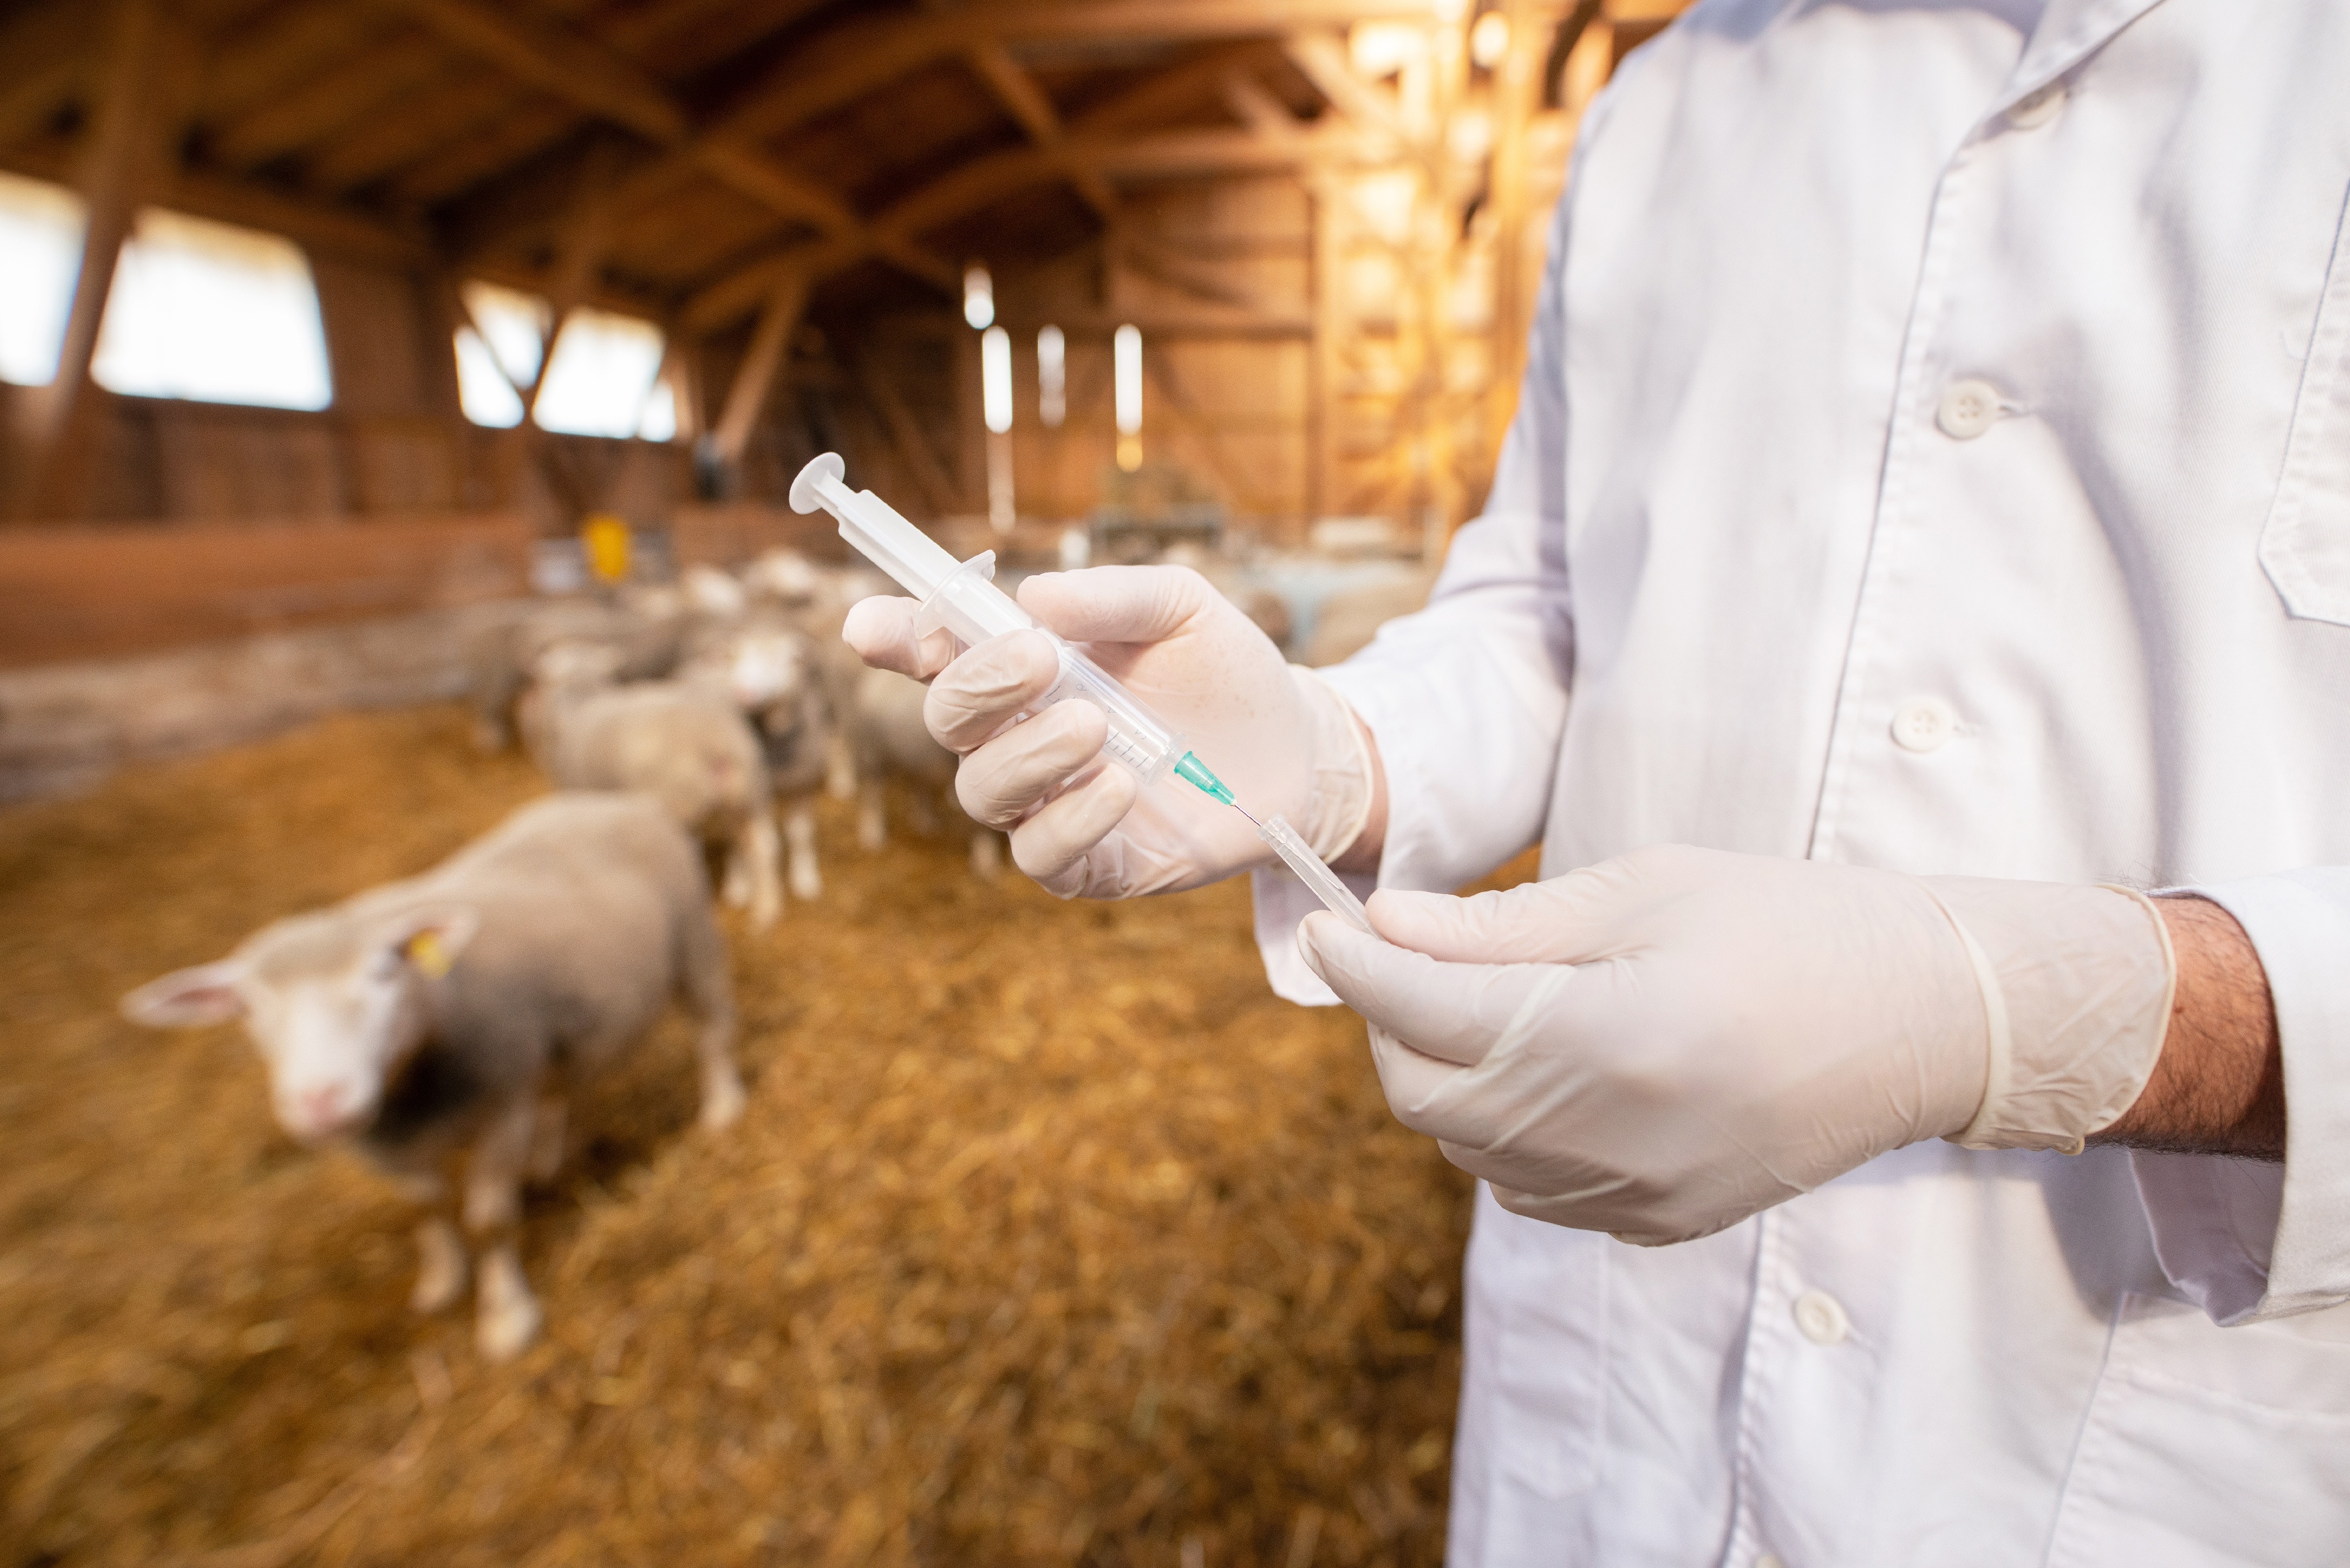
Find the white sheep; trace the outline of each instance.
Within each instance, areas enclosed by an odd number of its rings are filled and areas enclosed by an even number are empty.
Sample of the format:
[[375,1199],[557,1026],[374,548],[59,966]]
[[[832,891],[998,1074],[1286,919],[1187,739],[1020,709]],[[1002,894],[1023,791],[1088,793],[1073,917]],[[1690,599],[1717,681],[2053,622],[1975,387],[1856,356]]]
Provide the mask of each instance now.
[[[348,1143],[426,1210],[416,1230],[421,1262],[411,1305],[427,1314],[452,1305],[467,1283],[467,1233],[478,1251],[476,1345],[489,1359],[511,1358],[535,1339],[543,1317],[515,1251],[522,1179],[551,1178],[562,1160],[565,1091],[614,1063],[680,994],[700,1019],[701,1125],[722,1129],[739,1117],[745,1097],[733,1056],[734,1010],[723,940],[711,914],[706,878],[691,842],[655,801],[629,794],[562,794],[530,804],[432,871],[261,929],[224,960],[166,975],[124,998],[125,1015],[150,1027],[195,1027],[242,1018],[267,1066],[276,1119],[301,1143]],[[445,1210],[448,1166],[464,1154],[461,1232]]]
[[724,693],[695,681],[653,680],[610,686],[612,650],[591,645],[566,644],[551,649],[538,660],[536,684],[525,701],[523,726],[536,760],[559,789],[637,791],[655,796],[726,868],[723,885],[729,903],[748,904],[754,926],[764,929],[781,913],[780,850],[764,756],[748,721]]
[[639,590],[609,598],[561,599],[535,607],[516,621],[485,630],[469,649],[469,685],[474,710],[474,742],[483,752],[501,752],[515,740],[517,710],[525,701],[536,669],[551,649],[568,646],[591,646],[611,651],[613,680],[638,680],[665,677],[675,666],[688,623],[682,597],[667,590]]
[[743,714],[759,743],[773,794],[782,804],[789,888],[794,895],[811,901],[822,894],[816,844],[816,797],[826,786],[836,746],[836,727],[818,673],[815,649],[809,639],[774,610],[754,610],[728,623],[706,627],[693,640],[680,670],[680,681],[723,697]]
[[972,871],[983,878],[993,878],[1000,869],[1003,840],[996,833],[968,821],[955,799],[953,786],[958,759],[930,734],[921,711],[928,690],[919,682],[887,670],[868,670],[855,689],[850,726],[859,794],[858,840],[864,849],[878,849],[887,842],[885,784],[894,777],[908,785],[910,812],[917,832],[926,836],[938,826],[937,805],[943,797],[953,818],[968,826]]

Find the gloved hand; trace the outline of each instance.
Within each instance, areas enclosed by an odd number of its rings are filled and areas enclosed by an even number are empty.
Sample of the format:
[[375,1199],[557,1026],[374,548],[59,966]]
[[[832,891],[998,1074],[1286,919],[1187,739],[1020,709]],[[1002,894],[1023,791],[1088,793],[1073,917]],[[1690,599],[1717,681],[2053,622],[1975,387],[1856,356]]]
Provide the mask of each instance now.
[[[842,635],[867,662],[932,682],[924,714],[932,735],[961,756],[957,796],[973,820],[1008,829],[1014,863],[1060,897],[1113,898],[1201,886],[1274,859],[1243,815],[1180,782],[1163,782],[1140,799],[1133,774],[1099,758],[1107,721],[1094,705],[1067,700],[1014,724],[1055,681],[1058,665],[1050,640],[1035,632],[1011,632],[962,652],[945,630],[917,639],[912,599],[874,597],[854,607]],[[1266,635],[1193,570],[1169,566],[1110,566],[1029,577],[1018,590],[1021,606],[1093,659],[1168,723],[1259,818],[1283,814],[1319,856],[1333,859],[1358,836],[1372,804],[1367,742],[1345,701],[1310,671],[1288,665]]]
[[1659,846],[1548,881],[1466,898],[1382,890],[1367,907],[1383,942],[1317,913],[1300,932],[1307,962],[1369,1022],[1375,1061],[1392,1110],[1520,1214],[1651,1245],[1710,1234],[1907,1144],[1942,1136],[1973,1147],[2077,1149],[2134,1103],[2161,1054],[2176,969],[2164,923],[2143,896],[2118,889],[1904,875],[1828,864]]

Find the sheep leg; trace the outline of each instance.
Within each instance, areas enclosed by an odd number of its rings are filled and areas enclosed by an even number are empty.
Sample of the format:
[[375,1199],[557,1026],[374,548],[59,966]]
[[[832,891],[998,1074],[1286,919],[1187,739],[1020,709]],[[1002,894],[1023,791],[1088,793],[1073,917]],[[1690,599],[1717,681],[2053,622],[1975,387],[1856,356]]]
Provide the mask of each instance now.
[[477,1350],[488,1361],[512,1360],[536,1338],[544,1315],[523,1272],[517,1249],[521,1182],[532,1157],[535,1098],[524,1094],[500,1111],[473,1148],[467,1169],[463,1206],[464,1225],[477,1246],[478,1291],[475,1337]]
[[858,777],[852,748],[846,735],[835,733],[827,736],[826,742],[827,762],[826,790],[834,798],[845,801],[856,798],[858,786]]
[[858,838],[860,848],[868,851],[879,851],[887,843],[886,806],[882,784],[879,779],[866,778],[859,781],[859,808],[858,825]]
[[419,1272],[410,1300],[411,1310],[421,1314],[436,1314],[453,1304],[465,1290],[469,1272],[463,1240],[456,1226],[440,1208],[447,1197],[447,1184],[440,1175],[418,1173],[394,1177],[394,1183],[402,1195],[424,1210],[413,1231],[419,1256]]
[[932,837],[939,829],[940,820],[936,801],[929,790],[916,789],[912,792],[908,813],[910,825],[917,836],[925,838]]
[[548,1092],[539,1097],[532,1128],[532,1144],[526,1176],[533,1181],[543,1184],[553,1181],[561,1169],[566,1147],[567,1103],[561,1096]]
[[763,805],[751,813],[738,836],[734,854],[735,865],[743,868],[750,887],[750,914],[754,929],[764,929],[772,926],[780,915],[782,901],[780,869],[781,844],[772,812]]
[[733,1058],[734,1000],[723,939],[705,908],[696,904],[688,913],[682,944],[682,986],[690,1007],[700,1021],[695,1047],[700,1070],[702,1098],[699,1123],[705,1130],[717,1131],[732,1125],[742,1114],[747,1098]]
[[1001,870],[1003,840],[996,832],[974,826],[970,845],[971,869],[982,880],[993,880]]
[[821,897],[822,886],[817,861],[816,824],[814,801],[803,796],[792,802],[785,814],[784,829],[788,853],[788,878],[791,894],[804,900],[813,900]]

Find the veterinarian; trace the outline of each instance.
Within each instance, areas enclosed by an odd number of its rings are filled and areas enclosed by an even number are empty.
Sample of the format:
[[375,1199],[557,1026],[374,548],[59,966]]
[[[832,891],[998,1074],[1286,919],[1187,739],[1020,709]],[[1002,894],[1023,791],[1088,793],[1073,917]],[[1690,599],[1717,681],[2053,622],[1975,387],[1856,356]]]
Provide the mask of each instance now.
[[[964,653],[916,637],[905,601],[868,601],[848,628],[867,658],[935,679],[928,711],[974,814],[1008,826],[1021,867],[1060,893],[1123,897],[1253,871],[1267,962],[1284,994],[1357,1008],[1394,1112],[1482,1179],[1467,1266],[1466,1366],[1454,1459],[1450,1552],[1456,1565],[2320,1565],[2350,1559],[2350,12],[2335,0],[1706,0],[1626,64],[1580,129],[1514,426],[1483,514],[1456,536],[1430,605],[1336,670],[1292,671],[1243,616],[1175,568],[1111,568],[1032,579],[1023,602],[1128,680],[1242,795],[1290,815],[1326,859],[1376,878],[1372,939],[1318,911],[1228,812],[1097,766],[1098,716],[1070,703],[1004,730],[1050,678],[1044,639],[1018,633]],[[1539,841],[1544,882],[1462,901],[1448,894]]]

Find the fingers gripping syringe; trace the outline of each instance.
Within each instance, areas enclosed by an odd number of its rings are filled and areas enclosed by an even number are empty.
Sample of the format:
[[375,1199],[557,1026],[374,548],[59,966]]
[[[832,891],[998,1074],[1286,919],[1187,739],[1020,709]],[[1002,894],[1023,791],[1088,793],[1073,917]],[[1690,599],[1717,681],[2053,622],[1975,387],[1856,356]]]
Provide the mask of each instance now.
[[[1156,717],[1108,674],[1038,622],[993,583],[994,563],[992,550],[960,562],[870,491],[851,491],[844,482],[845,462],[837,453],[825,453],[810,461],[795,479],[788,499],[796,513],[830,512],[847,541],[920,601],[916,622],[918,636],[943,627],[969,647],[1012,630],[1035,630],[1053,643],[1061,669],[1057,680],[1035,705],[1038,710],[1068,698],[1081,699],[1103,710],[1108,722],[1103,754],[1135,774],[1145,788],[1171,772],[1222,803],[1240,809],[1233,793],[1189,750],[1181,735]],[[1368,930],[1362,906],[1278,815],[1263,823],[1250,815],[1261,836],[1336,912]]]

